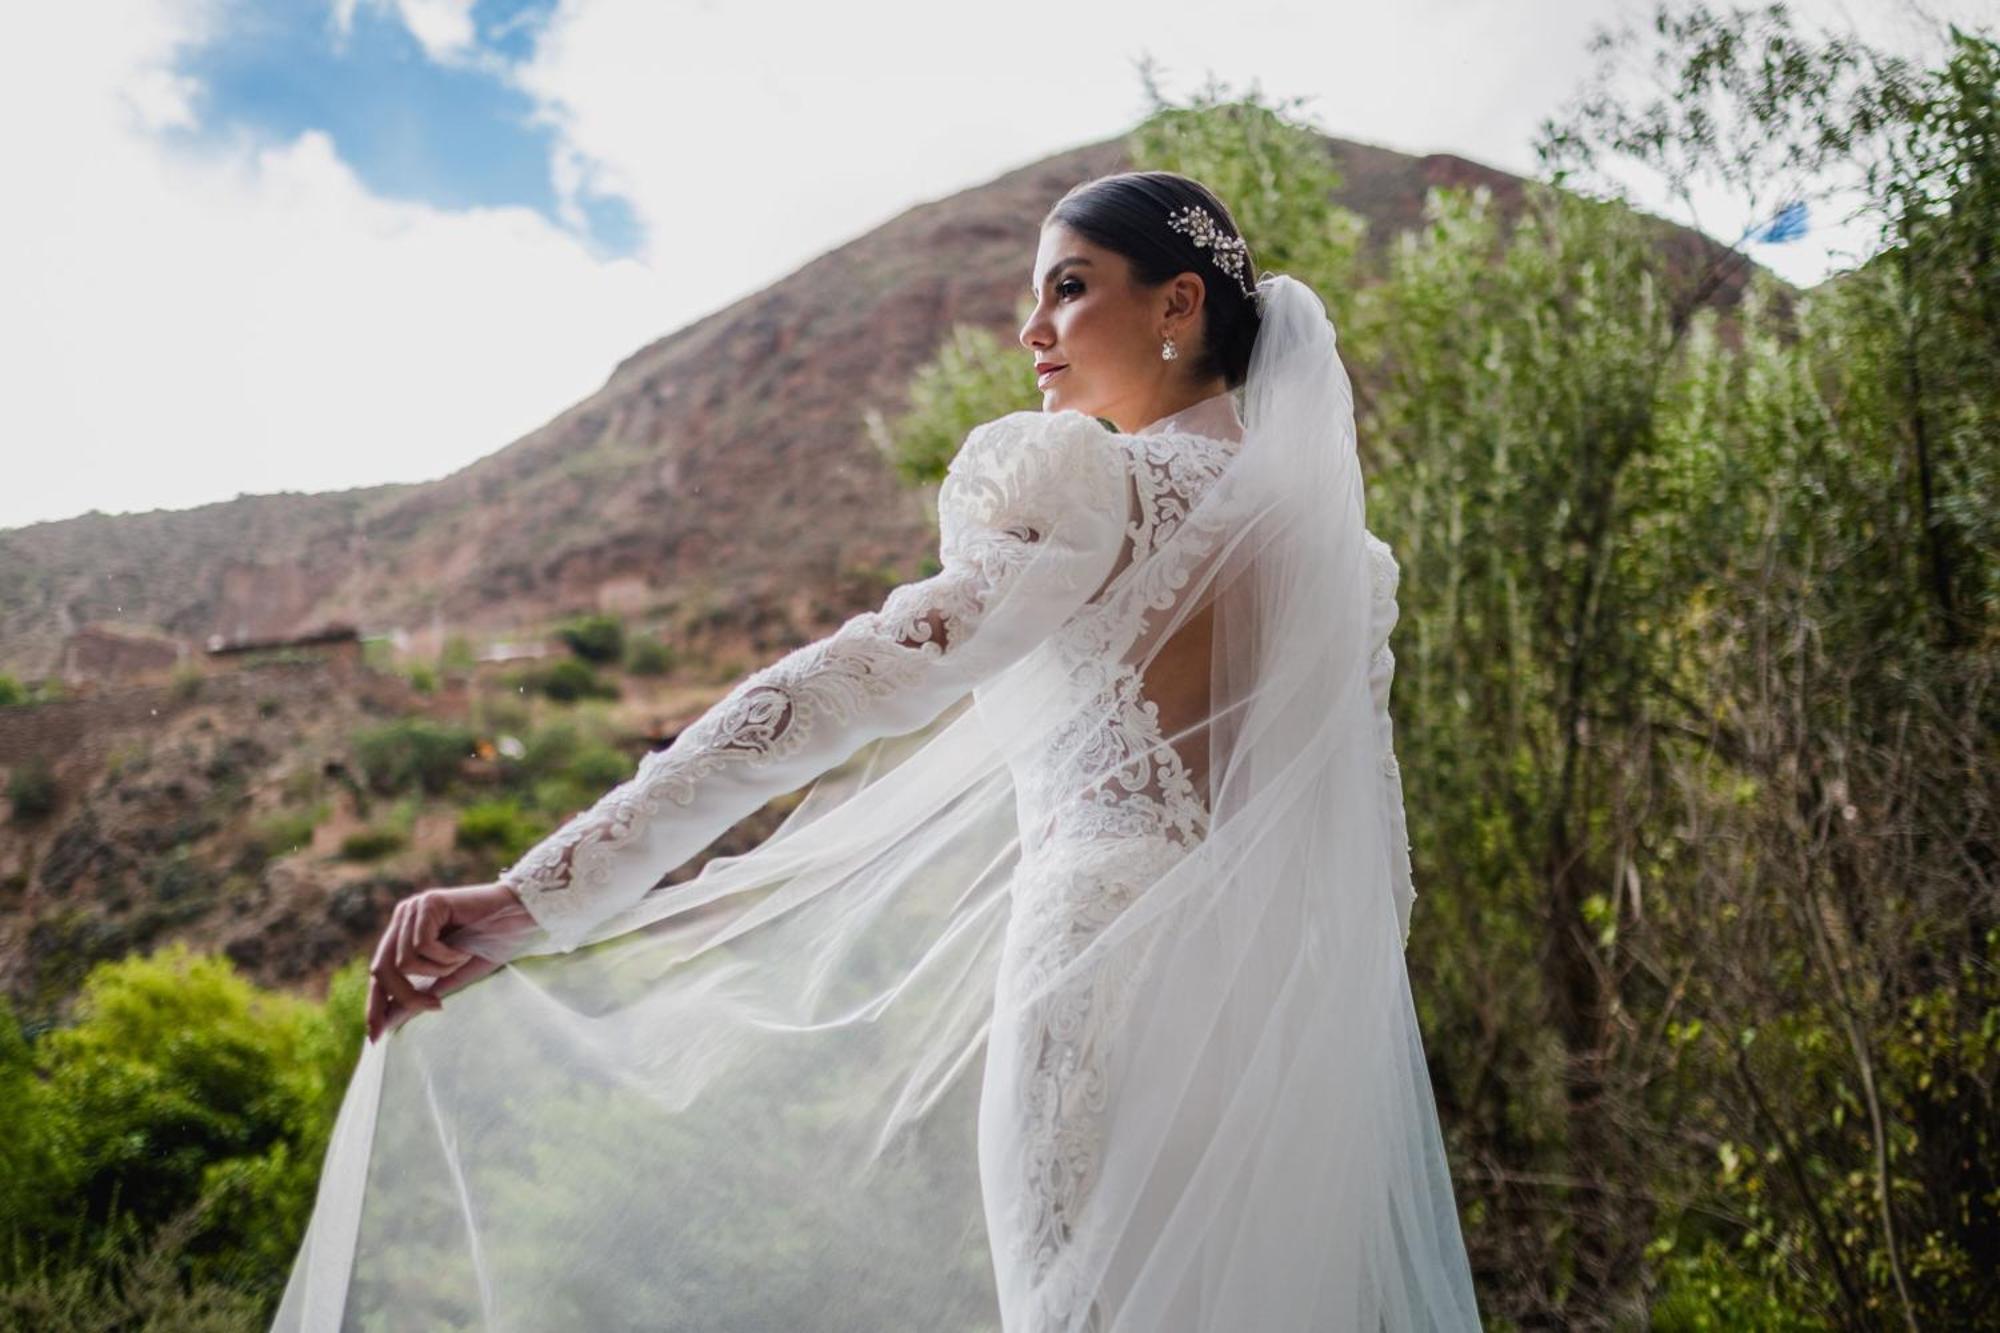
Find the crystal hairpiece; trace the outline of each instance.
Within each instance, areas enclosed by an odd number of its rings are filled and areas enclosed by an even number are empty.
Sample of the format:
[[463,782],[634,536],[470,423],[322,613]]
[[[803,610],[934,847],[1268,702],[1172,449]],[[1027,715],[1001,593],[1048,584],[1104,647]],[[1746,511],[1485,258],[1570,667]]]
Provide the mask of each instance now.
[[1190,204],[1168,215],[1169,225],[1173,230],[1189,235],[1195,246],[1210,248],[1212,261],[1221,269],[1235,279],[1244,295],[1256,302],[1261,310],[1261,292],[1257,291],[1246,275],[1247,247],[1242,237],[1224,233],[1208,210],[1196,204]]

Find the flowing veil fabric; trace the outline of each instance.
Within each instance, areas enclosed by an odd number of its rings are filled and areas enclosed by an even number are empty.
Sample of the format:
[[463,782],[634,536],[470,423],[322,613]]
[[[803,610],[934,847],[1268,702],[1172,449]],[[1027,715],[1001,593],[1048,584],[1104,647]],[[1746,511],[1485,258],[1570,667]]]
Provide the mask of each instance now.
[[[968,644],[971,675],[931,678],[932,697],[859,737],[764,843],[672,887],[655,884],[696,846],[642,838],[613,909],[453,938],[507,965],[364,1049],[323,1167],[319,1197],[276,1329],[1071,1330],[1466,1330],[1480,1326],[1403,957],[1412,894],[1385,702],[1384,577],[1366,530],[1350,388],[1323,305],[1306,286],[1279,274],[1258,283],[1264,317],[1243,394],[1243,440],[1170,522],[1138,491],[1124,513],[1089,466],[1070,474],[1089,501],[1012,531],[1030,542],[1027,574],[998,585],[1026,611],[986,616]],[[1213,615],[1208,706],[1166,740],[1197,754],[1204,827],[1183,843],[1116,836],[1117,796],[1163,774],[1102,740],[1132,735],[1116,683],[1144,677],[1184,626]],[[1071,455],[1131,443],[1074,412],[1025,423]],[[1084,826],[1066,822],[1050,773],[1095,775]],[[619,829],[674,825],[673,803],[628,814]],[[1085,611],[1056,594],[1084,572]],[[1138,511],[1151,540],[1120,544]],[[1055,564],[1059,550],[1120,554]]]

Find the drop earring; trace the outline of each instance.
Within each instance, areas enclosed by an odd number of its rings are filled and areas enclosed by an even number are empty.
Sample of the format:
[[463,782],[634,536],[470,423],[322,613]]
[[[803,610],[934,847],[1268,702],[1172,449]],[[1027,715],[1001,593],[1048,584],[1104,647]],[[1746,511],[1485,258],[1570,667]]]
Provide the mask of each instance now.
[[1179,355],[1172,336],[1167,336],[1163,338],[1160,355],[1162,360],[1173,360]]

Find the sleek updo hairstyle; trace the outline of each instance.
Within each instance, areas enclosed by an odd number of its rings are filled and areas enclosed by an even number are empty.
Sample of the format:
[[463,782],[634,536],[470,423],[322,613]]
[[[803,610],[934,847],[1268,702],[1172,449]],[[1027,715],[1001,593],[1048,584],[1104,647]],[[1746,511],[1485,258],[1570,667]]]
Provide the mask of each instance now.
[[[1059,221],[1093,243],[1128,259],[1135,282],[1154,288],[1185,272],[1197,273],[1205,283],[1203,351],[1188,368],[1197,380],[1219,375],[1232,391],[1245,381],[1261,319],[1253,297],[1245,295],[1237,280],[1214,262],[1211,250],[1170,225],[1169,218],[1191,204],[1206,210],[1224,236],[1241,237],[1234,219],[1215,193],[1196,180],[1170,171],[1143,171],[1106,175],[1076,185],[1052,207],[1041,225]],[[1257,271],[1245,244],[1244,280],[1254,288]]]

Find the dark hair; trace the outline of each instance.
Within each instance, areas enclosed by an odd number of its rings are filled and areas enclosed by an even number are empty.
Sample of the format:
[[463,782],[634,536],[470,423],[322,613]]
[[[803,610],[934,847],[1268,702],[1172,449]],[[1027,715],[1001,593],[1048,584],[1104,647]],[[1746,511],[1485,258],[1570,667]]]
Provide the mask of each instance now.
[[[1184,272],[1196,272],[1205,282],[1203,350],[1189,370],[1198,379],[1220,375],[1231,390],[1245,382],[1261,318],[1253,298],[1245,295],[1236,278],[1213,261],[1214,252],[1168,224],[1170,217],[1195,204],[1209,213],[1222,235],[1241,238],[1235,221],[1221,200],[1201,182],[1171,171],[1142,171],[1101,176],[1074,186],[1051,208],[1042,223],[1060,222],[1096,245],[1126,257],[1136,283],[1155,288]],[[1246,241],[1243,280],[1254,288],[1257,271],[1250,259]]]

